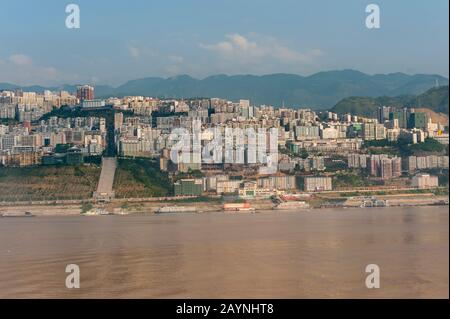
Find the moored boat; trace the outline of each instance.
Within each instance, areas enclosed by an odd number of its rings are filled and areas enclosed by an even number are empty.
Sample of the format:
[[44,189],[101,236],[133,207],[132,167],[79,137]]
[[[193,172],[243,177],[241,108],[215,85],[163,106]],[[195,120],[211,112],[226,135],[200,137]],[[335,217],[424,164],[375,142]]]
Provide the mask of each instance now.
[[289,201],[285,202],[282,202],[275,206],[274,209],[277,210],[289,210],[306,209],[310,208],[309,204],[303,201]]
[[228,204],[224,204],[224,211],[231,212],[253,212],[256,210],[248,203],[226,203]]
[[26,211],[28,212],[18,213],[4,213],[0,216],[3,217],[34,217],[35,215],[30,212]]
[[103,208],[96,208],[92,209],[83,214],[85,216],[97,216],[108,215],[112,215],[112,213],[107,210]]
[[164,206],[166,207],[161,207],[156,210],[155,212],[158,213],[178,213],[193,212],[197,212],[197,211],[196,207],[182,206]]

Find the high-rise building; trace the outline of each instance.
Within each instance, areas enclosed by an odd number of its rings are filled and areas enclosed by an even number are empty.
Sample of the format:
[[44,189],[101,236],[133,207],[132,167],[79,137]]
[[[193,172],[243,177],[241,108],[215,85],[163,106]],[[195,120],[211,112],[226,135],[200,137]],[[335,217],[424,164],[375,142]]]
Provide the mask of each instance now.
[[305,177],[304,180],[304,190],[307,191],[327,191],[332,190],[332,178],[330,177]]
[[246,108],[250,107],[250,100],[246,100],[242,99],[239,102],[239,106],[242,108]]
[[383,123],[386,122],[384,121],[389,119],[389,115],[392,108],[387,106],[382,106],[378,108],[377,113],[378,122],[381,123]]
[[385,139],[386,137],[386,130],[383,124],[376,124],[375,127],[375,138],[376,140]]
[[379,155],[371,155],[368,162],[367,168],[370,175],[375,176],[381,177],[382,179],[387,180],[393,178],[400,177],[402,173],[402,159],[399,157],[389,157],[383,153]]
[[438,181],[438,177],[427,174],[421,174],[414,176],[412,179],[411,185],[414,187],[421,188],[427,188],[438,187],[439,185]]
[[373,122],[368,122],[363,124],[362,129],[362,136],[364,140],[376,140],[385,139],[386,137],[386,131],[384,125],[382,124],[377,123]]
[[94,98],[94,87],[87,85],[80,85],[82,86],[77,86],[77,92],[76,96],[80,101],[87,100],[93,100]]
[[365,168],[367,167],[367,163],[368,155],[362,154],[357,154],[351,153],[353,154],[348,154],[347,158],[348,162],[348,167],[351,168]]
[[397,120],[399,128],[407,128],[408,122],[408,111],[407,109],[403,109],[401,110],[395,110],[389,113],[389,119],[390,121]]
[[114,127],[116,130],[121,128],[121,127],[123,123],[123,113],[119,112],[116,112],[114,115]]
[[310,140],[319,139],[320,134],[319,127],[317,126],[313,126],[309,125],[307,126],[296,126],[295,129],[295,135],[297,140]]
[[315,156],[311,158],[311,162],[310,165],[313,170],[325,170],[325,164],[324,157],[322,156]]
[[387,180],[392,178],[392,160],[388,158],[382,158],[380,164],[380,173],[381,177],[383,180]]
[[425,129],[427,128],[428,120],[428,115],[425,113],[411,113],[409,117],[408,126],[408,128],[412,128]]
[[364,123],[362,127],[362,136],[364,140],[374,140],[376,135],[376,123],[372,123],[368,122],[369,123]]
[[395,157],[393,158],[392,159],[392,177],[397,178],[395,177],[400,177],[402,173],[402,159],[399,157]]

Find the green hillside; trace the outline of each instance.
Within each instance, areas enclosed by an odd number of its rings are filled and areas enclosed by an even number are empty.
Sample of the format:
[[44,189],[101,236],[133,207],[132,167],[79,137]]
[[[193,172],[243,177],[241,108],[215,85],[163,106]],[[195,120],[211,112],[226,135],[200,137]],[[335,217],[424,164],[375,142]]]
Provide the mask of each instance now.
[[436,112],[441,113],[449,114],[449,86],[440,86],[442,87],[434,88],[430,89],[424,93],[419,95],[408,102],[406,106],[409,107],[417,107],[417,108],[421,107],[428,108]]
[[413,108],[427,108],[435,112],[449,114],[449,86],[442,86],[437,88],[432,88],[421,94],[416,96],[410,96],[406,95],[402,96],[392,97],[383,96],[374,98],[370,97],[356,97],[354,96],[342,99],[330,110],[332,111],[341,114],[349,113],[362,116],[375,116],[378,107],[383,105],[388,106],[392,106],[400,108],[404,107]]

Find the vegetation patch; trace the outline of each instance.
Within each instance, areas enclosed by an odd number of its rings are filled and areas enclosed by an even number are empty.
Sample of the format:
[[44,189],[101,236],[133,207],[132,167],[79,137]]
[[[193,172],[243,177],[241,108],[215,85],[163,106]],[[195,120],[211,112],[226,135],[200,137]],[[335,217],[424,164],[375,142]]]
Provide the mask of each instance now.
[[159,166],[159,162],[155,160],[142,158],[118,158],[118,165],[115,176],[113,189],[117,198],[128,198],[151,197],[158,197],[171,195],[173,192],[173,187],[168,177],[167,173],[160,171]]
[[356,172],[351,172],[349,173],[339,173],[334,175],[333,178],[333,186],[335,189],[344,188],[352,188],[370,186],[374,185],[374,183],[367,178],[364,174],[359,174]]
[[379,140],[365,141],[363,145],[368,150],[370,154],[386,154],[397,155],[402,157],[414,155],[418,156],[422,155],[437,154],[443,155],[444,154],[448,154],[448,147],[440,143],[435,139],[431,138],[426,138],[424,142],[420,143],[412,144],[404,138],[400,138],[396,141],[389,141],[385,139]]
[[94,191],[96,190],[101,169],[96,165],[62,166],[56,165],[54,166],[45,166],[20,168],[0,167],[0,201],[56,200],[83,199],[91,198]]

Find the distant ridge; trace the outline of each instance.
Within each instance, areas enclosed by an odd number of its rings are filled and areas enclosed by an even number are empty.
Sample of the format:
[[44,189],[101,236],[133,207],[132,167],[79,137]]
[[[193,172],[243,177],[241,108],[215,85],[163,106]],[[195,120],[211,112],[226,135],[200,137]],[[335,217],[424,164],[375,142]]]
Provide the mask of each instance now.
[[[417,95],[435,86],[436,82],[442,85],[448,85],[448,79],[439,75],[423,74],[409,75],[402,73],[378,74],[370,75],[354,70],[338,70],[321,72],[308,76],[304,76],[292,74],[244,75],[213,75],[200,80],[187,75],[183,75],[167,78],[151,77],[129,81],[117,87],[113,87],[105,85],[96,85],[96,97],[135,95],[140,95],[169,98],[210,97],[217,97],[231,100],[250,99],[253,105],[265,104],[277,106],[281,106],[283,100],[286,106],[303,107],[309,107],[317,109],[329,109],[344,98],[352,96],[360,96],[373,97],[382,96]],[[68,85],[46,88],[39,86],[22,87],[6,83],[0,83],[0,89],[12,89],[20,87],[25,90],[43,91],[45,89],[56,90],[61,89],[74,91],[75,85]]]

